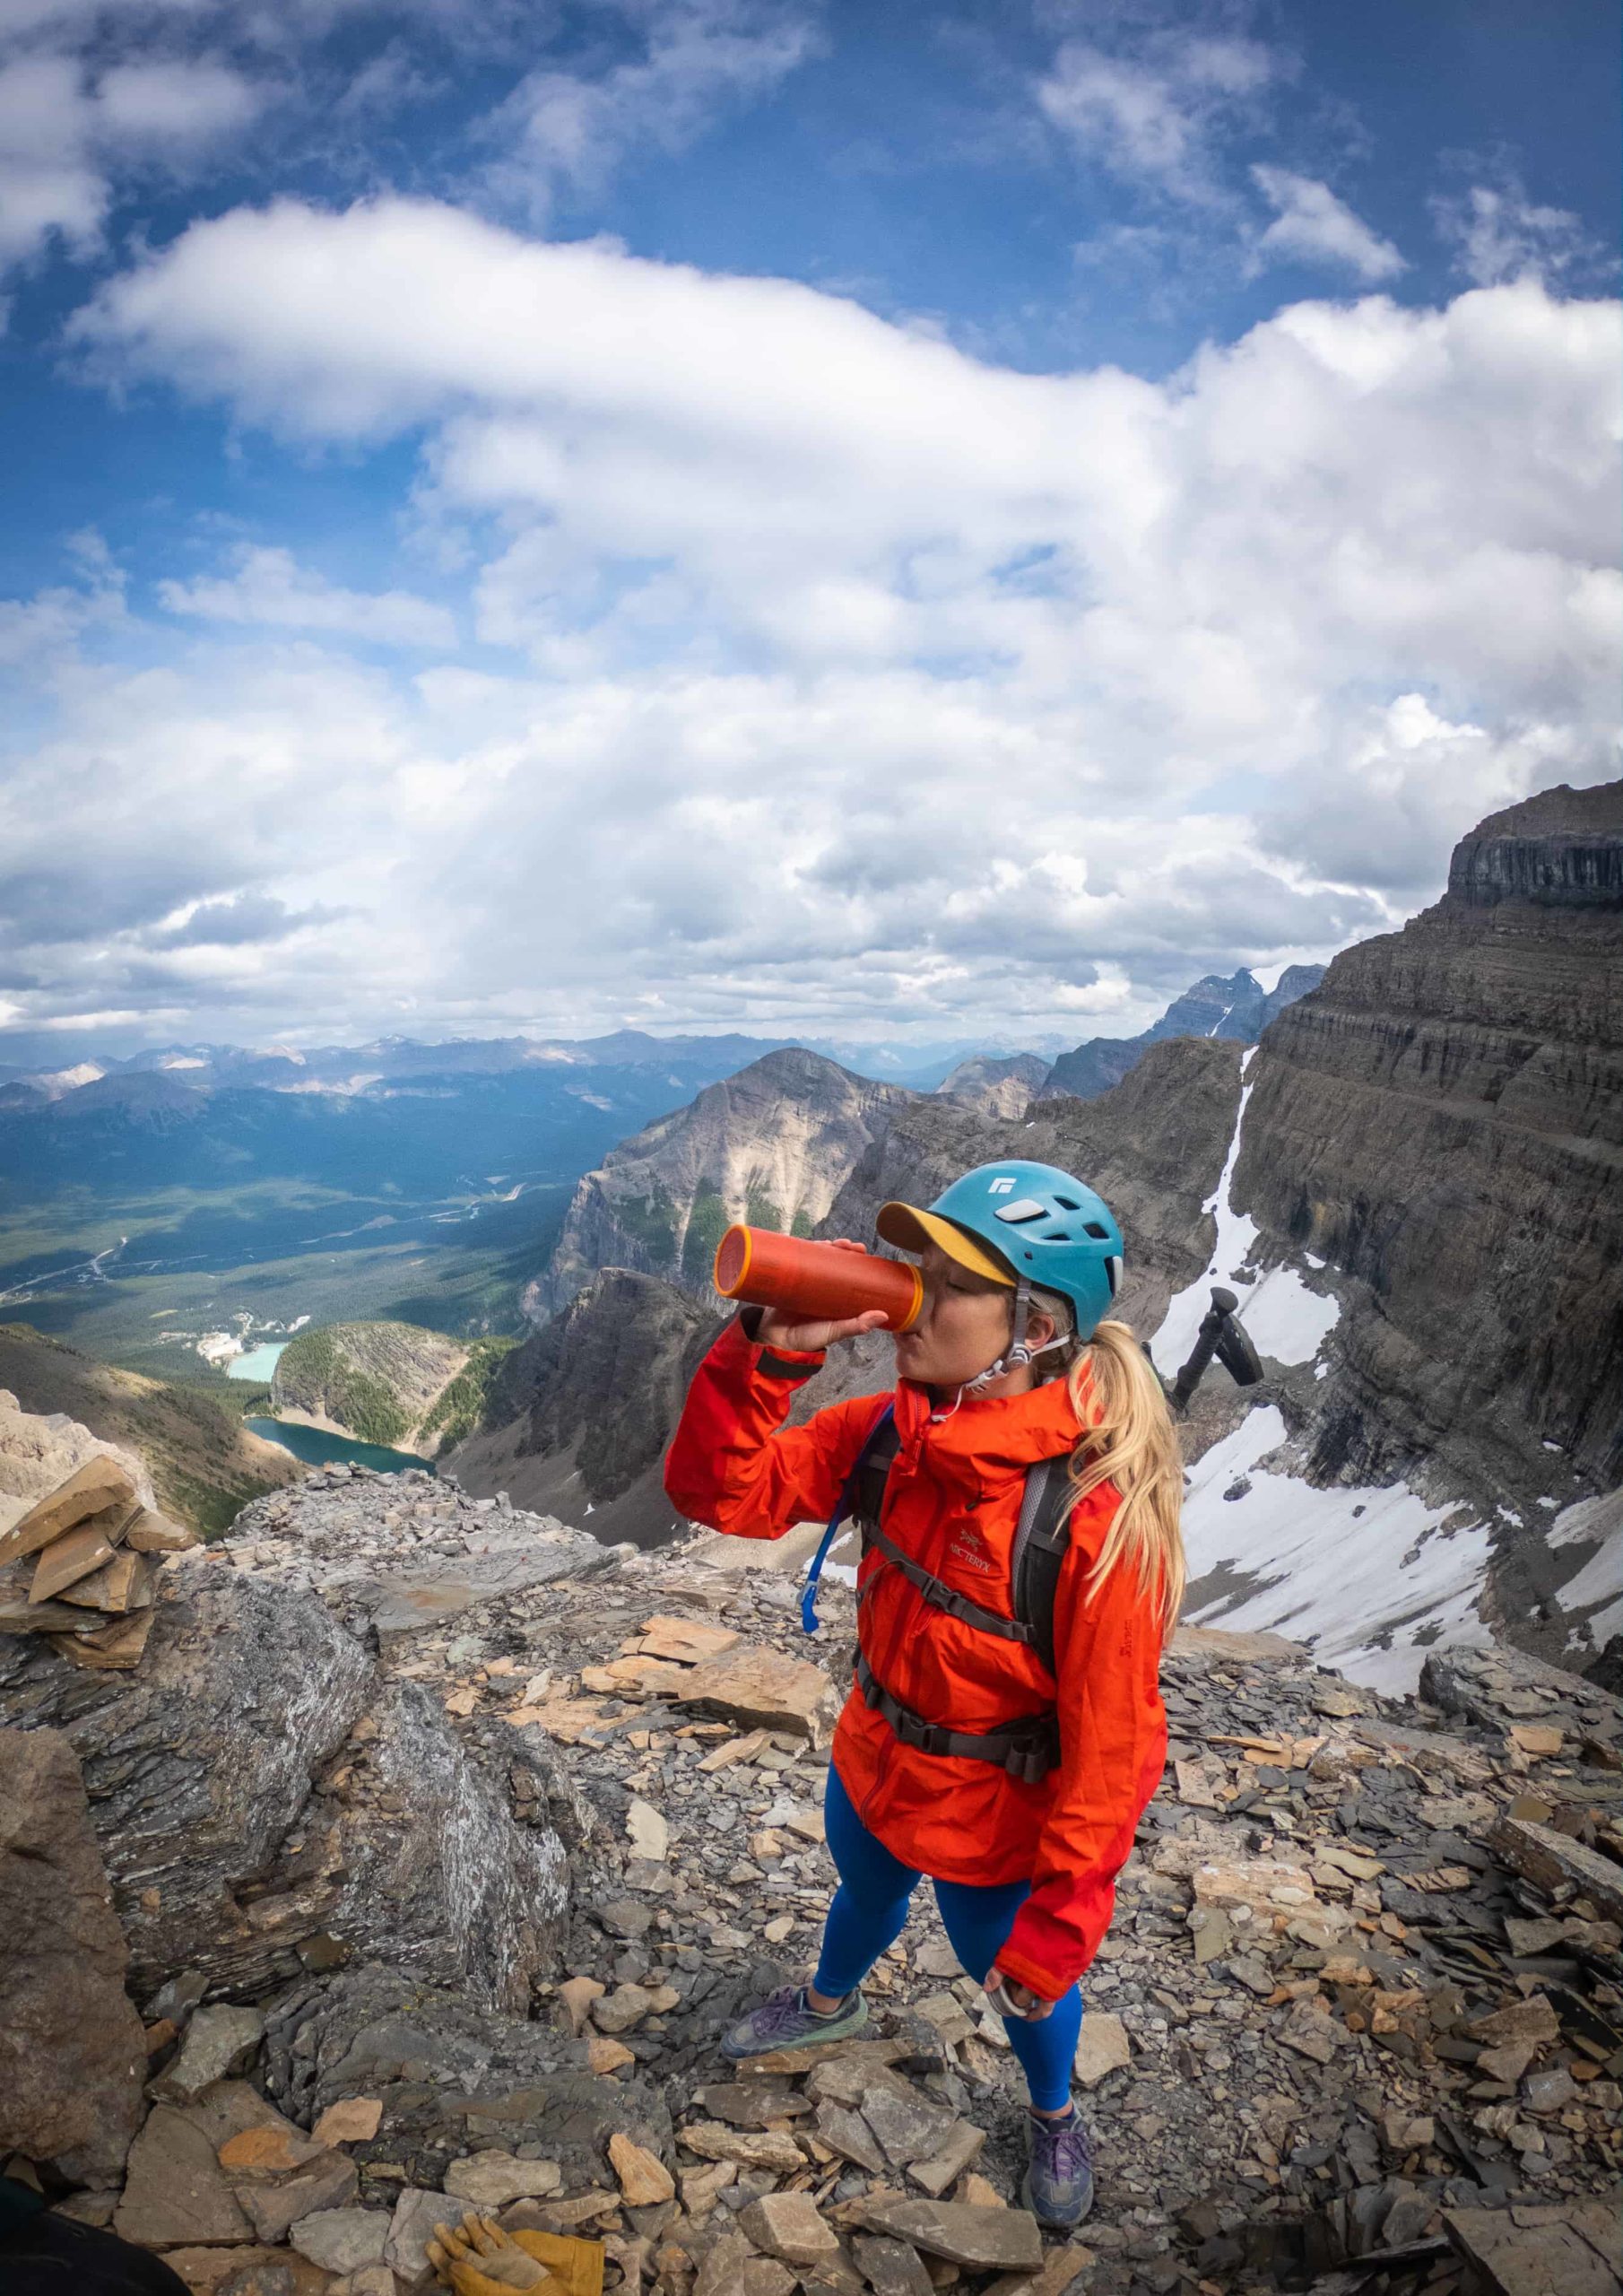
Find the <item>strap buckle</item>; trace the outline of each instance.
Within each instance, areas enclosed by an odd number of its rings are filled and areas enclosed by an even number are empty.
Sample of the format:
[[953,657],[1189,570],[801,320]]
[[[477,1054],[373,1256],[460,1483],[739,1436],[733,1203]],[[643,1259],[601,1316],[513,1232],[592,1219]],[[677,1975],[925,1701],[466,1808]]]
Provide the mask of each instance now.
[[1038,1785],[1055,1765],[1055,1754],[1052,1746],[1045,1741],[1034,1740],[1027,1745],[1012,1747],[1003,1765],[1006,1772],[1019,1782],[1029,1786]]

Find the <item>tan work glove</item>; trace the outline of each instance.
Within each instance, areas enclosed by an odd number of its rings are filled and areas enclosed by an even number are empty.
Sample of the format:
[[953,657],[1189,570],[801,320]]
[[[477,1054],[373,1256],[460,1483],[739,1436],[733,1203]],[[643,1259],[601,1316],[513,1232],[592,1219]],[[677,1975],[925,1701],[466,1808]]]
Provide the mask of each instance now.
[[510,2296],[510,2292],[533,2292],[533,2296],[601,2296],[605,2253],[600,2243],[523,2230],[508,2234],[493,2218],[469,2212],[458,2228],[439,2224],[426,2251],[440,2280],[459,2296]]

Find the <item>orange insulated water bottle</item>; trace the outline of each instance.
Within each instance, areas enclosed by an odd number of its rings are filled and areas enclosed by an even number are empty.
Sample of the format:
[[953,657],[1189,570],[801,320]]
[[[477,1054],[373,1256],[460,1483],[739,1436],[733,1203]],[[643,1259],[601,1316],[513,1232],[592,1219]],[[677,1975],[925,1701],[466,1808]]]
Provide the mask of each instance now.
[[716,1251],[713,1273],[714,1288],[725,1298],[763,1306],[805,1320],[841,1321],[876,1309],[885,1311],[885,1327],[894,1332],[907,1331],[917,1318],[924,1298],[923,1280],[916,1267],[874,1255],[736,1223],[726,1231]]

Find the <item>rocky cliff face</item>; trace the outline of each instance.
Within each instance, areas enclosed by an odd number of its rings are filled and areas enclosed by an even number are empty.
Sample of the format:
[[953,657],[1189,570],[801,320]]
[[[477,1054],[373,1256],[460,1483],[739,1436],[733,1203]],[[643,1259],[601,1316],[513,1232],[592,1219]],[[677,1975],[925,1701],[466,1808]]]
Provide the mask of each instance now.
[[1044,1090],[1049,1094],[1090,1099],[1110,1089],[1133,1069],[1150,1045],[1184,1036],[1254,1044],[1279,1013],[1317,985],[1324,970],[1321,966],[1288,967],[1271,992],[1264,992],[1248,970],[1242,968],[1230,977],[1206,976],[1178,997],[1150,1030],[1133,1039],[1097,1038],[1060,1057],[1049,1072]]
[[727,1225],[736,1221],[807,1234],[823,1216],[847,1172],[896,1109],[915,1097],[902,1088],[865,1080],[811,1052],[793,1050],[770,1054],[626,1141],[578,1184],[549,1268],[525,1293],[525,1309],[537,1321],[566,1306],[601,1267],[617,1266],[662,1277],[707,1300],[714,1250]]
[[469,1346],[424,1327],[392,1320],[317,1326],[299,1334],[282,1352],[272,1381],[272,1400],[279,1415],[341,1432],[364,1441],[431,1455],[437,1445],[436,1406],[469,1361]]
[[[1244,1113],[1215,1209],[1219,1238],[1207,1277],[1232,1282],[1274,1376],[1254,1411],[1198,1460],[1185,1509],[1194,1616],[1321,1633],[1320,1648],[1368,1680],[1408,1682],[1423,1642],[1498,1636],[1546,1657],[1616,1669],[1623,1509],[1615,1494],[1623,1372],[1623,787],[1553,791],[1488,821],[1461,843],[1444,899],[1405,928],[1342,953],[1319,988],[1276,1019],[1248,1065]],[[1189,1330],[1199,1296],[1174,1307]]]
[[1260,1053],[1235,1180],[1235,1203],[1299,1249],[1321,1257],[1357,1284],[1362,1310],[1349,1320],[1342,1344],[1343,1405],[1322,1417],[1314,1456],[1321,1468],[1387,1472],[1418,1453],[1445,1458],[1465,1487],[1491,1499],[1530,1481],[1541,1491],[1551,1456],[1593,1488],[1619,1480],[1623,1374],[1623,783],[1549,792],[1487,821],[1456,848],[1445,897],[1402,930],[1343,952],[1315,993],[1280,1016]]
[[660,1465],[693,1370],[719,1325],[718,1314],[665,1280],[621,1268],[607,1268],[507,1359],[491,1387],[484,1427],[456,1448],[447,1464],[463,1487],[484,1496],[505,1491],[517,1504],[586,1524],[605,1544],[624,1539],[642,1547],[664,1543],[681,1526],[664,1492]]
[[938,1095],[959,1101],[988,1116],[1010,1119],[1020,1118],[1029,1102],[1040,1092],[1049,1073],[1048,1064],[1035,1055],[1025,1054],[1010,1057],[977,1056],[960,1062],[937,1089]]

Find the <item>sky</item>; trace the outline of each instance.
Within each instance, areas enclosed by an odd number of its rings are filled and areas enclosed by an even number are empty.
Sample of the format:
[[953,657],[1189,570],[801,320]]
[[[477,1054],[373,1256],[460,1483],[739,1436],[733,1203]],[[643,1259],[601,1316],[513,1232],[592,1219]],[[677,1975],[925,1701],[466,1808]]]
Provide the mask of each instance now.
[[1543,787],[1616,774],[1619,653],[1618,59],[1610,0],[108,0],[0,1],[0,1064],[53,1066],[149,1045],[645,1029],[1048,1046],[1136,1031],[1199,974],[1324,959],[1436,899],[1454,841],[1482,815]]

